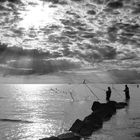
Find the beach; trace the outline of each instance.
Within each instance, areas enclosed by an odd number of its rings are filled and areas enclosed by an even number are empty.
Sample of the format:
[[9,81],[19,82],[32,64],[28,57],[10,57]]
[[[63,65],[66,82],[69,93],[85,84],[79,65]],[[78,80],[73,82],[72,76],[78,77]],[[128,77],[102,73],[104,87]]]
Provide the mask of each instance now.
[[[0,87],[1,90],[0,95],[0,139],[7,140],[11,139],[16,140],[38,140],[45,137],[56,136],[60,134],[68,132],[69,129],[77,118],[83,120],[85,116],[89,115],[91,112],[91,108],[93,101],[106,102],[105,97],[105,91],[109,85],[112,90],[111,100],[118,101],[124,101],[125,97],[123,92],[124,88],[124,84],[88,84],[89,88],[93,91],[93,93],[89,90],[85,84],[1,84]],[[118,110],[116,114],[108,121],[104,122],[103,127],[99,130],[93,133],[89,139],[92,140],[129,140],[138,140],[140,137],[140,100],[139,87],[135,84],[128,84],[130,90],[130,94],[131,98],[129,104],[126,108]]]

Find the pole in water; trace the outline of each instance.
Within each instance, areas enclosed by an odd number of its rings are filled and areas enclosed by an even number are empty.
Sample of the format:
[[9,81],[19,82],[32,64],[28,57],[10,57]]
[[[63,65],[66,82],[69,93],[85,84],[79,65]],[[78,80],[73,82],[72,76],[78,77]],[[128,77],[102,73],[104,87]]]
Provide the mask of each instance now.
[[74,98],[71,91],[70,90],[70,95],[74,103]]
[[98,100],[100,100],[98,97],[90,88],[86,83],[84,79],[83,84],[87,85],[86,86],[90,91],[97,99]]

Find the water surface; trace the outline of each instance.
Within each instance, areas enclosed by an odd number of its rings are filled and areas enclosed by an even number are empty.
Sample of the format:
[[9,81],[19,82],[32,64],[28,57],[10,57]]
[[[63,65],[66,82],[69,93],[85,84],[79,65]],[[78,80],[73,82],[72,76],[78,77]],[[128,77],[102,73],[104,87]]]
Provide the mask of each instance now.
[[[21,84],[19,85],[9,84],[6,85],[0,85],[1,92],[0,93],[0,138],[6,140],[12,139],[17,140],[37,140],[41,138],[48,137],[54,135],[56,136],[67,131],[71,126],[77,118],[82,119],[91,113],[91,106],[93,102],[98,99],[95,97],[98,96],[100,102],[105,102],[105,90],[108,85],[98,84],[93,84],[89,85],[89,86],[97,96],[90,92],[88,88],[82,84],[81,85],[57,84]],[[135,85],[129,85],[130,88],[131,98],[129,105],[127,108],[119,110],[110,120],[104,123],[103,128],[96,132],[94,132],[90,139],[105,140],[118,140],[116,139],[125,140],[139,140],[140,124],[140,113],[139,109],[140,105],[140,100],[139,88]],[[125,85],[112,85],[112,92],[111,100],[122,101],[124,100],[124,95],[122,91]]]

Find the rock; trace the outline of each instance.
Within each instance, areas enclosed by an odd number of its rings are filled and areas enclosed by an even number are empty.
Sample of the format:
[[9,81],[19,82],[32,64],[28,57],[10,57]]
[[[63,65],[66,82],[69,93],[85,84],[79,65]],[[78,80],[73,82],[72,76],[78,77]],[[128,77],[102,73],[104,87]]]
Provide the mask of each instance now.
[[91,114],[85,118],[83,122],[84,124],[79,133],[81,136],[88,136],[92,135],[93,132],[98,130],[98,129],[102,128],[103,123],[102,119],[99,118],[101,117],[94,115],[93,113]]
[[88,136],[92,135],[93,132],[98,130],[98,129],[102,128],[103,122],[109,120],[114,113],[116,113],[116,109],[125,108],[123,107],[127,106],[127,103],[123,102],[108,101],[107,103],[101,103],[97,101],[96,101],[94,102],[93,103],[92,108],[91,108],[93,112],[89,115],[85,117],[83,121],[82,121],[78,119],[74,122],[72,126],[72,127],[68,130],[72,132],[62,134],[57,137],[53,137],[41,139],[39,140],[80,140],[81,137]]
[[84,124],[83,121],[82,121],[78,119],[73,123],[73,124],[71,128],[68,130],[74,132],[75,133],[79,133]]
[[92,111],[95,111],[101,109],[102,106],[100,102],[96,101],[94,102],[93,103],[93,104],[91,108]]
[[41,140],[61,140],[57,137],[52,136],[52,137],[40,139]]
[[110,101],[106,103],[100,103],[97,101],[95,101],[92,106],[91,109],[93,112],[101,110],[106,110],[107,111],[109,109],[113,109],[114,113],[116,112],[116,105],[115,107],[116,103],[115,101]]
[[86,126],[81,129],[79,134],[84,137],[87,136],[88,136],[92,135],[93,131],[93,128],[90,126]]
[[124,102],[119,102],[117,103],[116,104],[116,108],[119,109],[125,108],[128,104]]
[[96,101],[97,102],[94,102],[91,109],[92,109],[94,115],[98,116],[101,120],[102,118],[102,121],[105,121],[110,119],[112,115],[116,113],[116,102],[114,101],[110,101],[106,103],[100,103]]
[[118,102],[113,101],[109,101],[107,104],[108,107],[112,108],[113,113],[116,113],[116,103]]
[[112,108],[105,108],[103,109],[92,113],[95,115],[99,117],[99,119],[100,117],[102,121],[106,121],[110,119],[112,116],[114,112],[113,112]]
[[89,116],[85,117],[84,121],[84,125],[89,126],[91,126],[93,129],[94,130],[100,129],[102,127],[103,123],[102,118],[99,116],[93,113],[92,112]]
[[123,108],[128,105],[126,102],[119,102],[111,101],[109,102],[108,102],[110,106],[113,106],[111,107],[115,109],[114,110],[116,109],[114,108],[119,109]]
[[47,138],[39,139],[42,140],[80,140],[81,137],[74,134],[75,133],[70,132],[68,133],[61,134],[56,137],[54,136]]
[[75,133],[70,132],[69,133],[65,133],[60,135],[58,135],[59,140],[80,140],[81,137],[77,135],[73,134]]
[[90,116],[84,117],[86,118],[82,121],[78,119],[76,120],[70,129],[70,131],[71,131],[78,134],[82,136],[88,136],[92,134],[94,130],[95,131],[101,128],[102,128],[103,122],[101,118],[100,120],[100,117],[93,114],[93,113],[89,115]]

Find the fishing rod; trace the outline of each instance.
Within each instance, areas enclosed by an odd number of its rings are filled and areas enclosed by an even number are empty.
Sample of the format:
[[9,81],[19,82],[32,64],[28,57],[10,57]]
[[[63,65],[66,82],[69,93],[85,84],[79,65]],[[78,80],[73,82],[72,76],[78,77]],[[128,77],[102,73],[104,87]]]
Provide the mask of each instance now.
[[90,91],[97,99],[98,100],[100,100],[98,97],[91,89],[86,83],[85,79],[83,82],[84,85],[85,83],[85,85]]
[[[113,85],[112,83],[112,87],[116,92],[119,96],[123,97]],[[95,86],[91,85],[94,87],[101,90],[106,91],[106,90],[99,87],[97,87],[94,85]],[[85,80],[82,82],[85,83]],[[90,90],[91,90],[91,89],[90,88]],[[92,90],[92,92],[93,92],[93,91]]]
[[[105,89],[98,87],[92,84],[93,87],[99,89],[103,91],[107,91]],[[87,80],[85,80],[89,82],[91,81]]]

